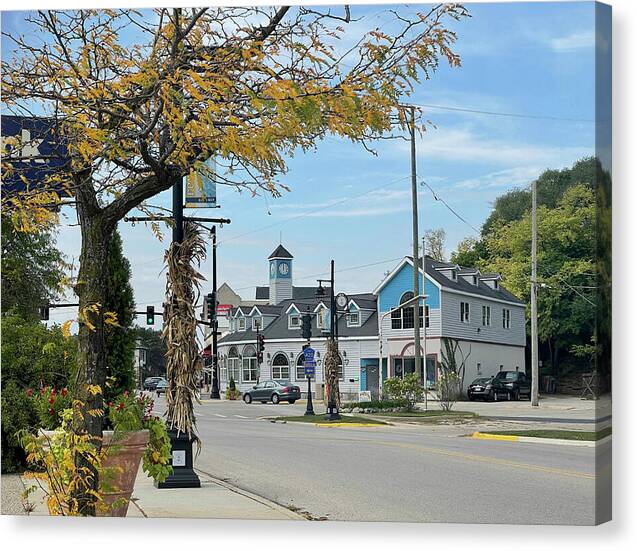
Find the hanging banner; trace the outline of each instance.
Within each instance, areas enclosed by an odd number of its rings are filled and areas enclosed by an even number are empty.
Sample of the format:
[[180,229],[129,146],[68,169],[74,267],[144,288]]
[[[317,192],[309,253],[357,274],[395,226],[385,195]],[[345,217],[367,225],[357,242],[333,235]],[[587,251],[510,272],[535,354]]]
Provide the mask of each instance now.
[[186,187],[185,208],[215,208],[217,203],[216,196],[216,184],[215,180],[216,168],[216,163],[214,159],[210,157],[199,170],[193,170],[185,179]]
[[61,183],[47,182],[49,178],[68,170],[70,163],[67,141],[61,134],[56,120],[51,118],[1,115],[1,132],[3,145],[2,174],[2,196],[31,191],[35,192],[54,191],[61,195],[71,195],[70,191]]

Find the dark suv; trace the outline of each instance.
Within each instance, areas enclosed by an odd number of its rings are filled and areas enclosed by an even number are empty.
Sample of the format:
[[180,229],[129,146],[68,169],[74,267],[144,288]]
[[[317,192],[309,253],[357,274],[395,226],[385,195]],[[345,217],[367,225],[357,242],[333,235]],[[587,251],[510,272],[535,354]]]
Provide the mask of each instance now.
[[514,371],[501,371],[495,375],[494,380],[499,382],[507,389],[510,399],[515,400],[519,400],[521,396],[531,397],[531,379],[526,376],[524,372]]

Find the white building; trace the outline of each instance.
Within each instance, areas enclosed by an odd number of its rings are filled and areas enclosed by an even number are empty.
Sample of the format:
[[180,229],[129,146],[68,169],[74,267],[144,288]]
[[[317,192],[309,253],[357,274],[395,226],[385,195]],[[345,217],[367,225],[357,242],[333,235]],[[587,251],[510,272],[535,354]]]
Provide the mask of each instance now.
[[[427,381],[430,386],[436,382],[445,337],[457,343],[457,360],[466,359],[463,389],[477,376],[493,375],[500,370],[525,370],[525,305],[502,286],[498,274],[481,274],[477,270],[437,261],[426,257],[426,274],[420,269],[422,291],[424,278],[426,299],[420,318],[421,327],[426,323],[426,342],[421,329],[420,355],[427,357]],[[317,369],[314,389],[320,398],[324,377],[322,361],[329,332],[329,287],[321,297],[316,295],[317,287],[294,287],[293,282],[293,257],[281,244],[269,257],[269,286],[257,287],[257,304],[232,308],[228,313],[229,332],[219,340],[220,387],[224,391],[231,377],[243,392],[260,380],[269,379],[291,380],[306,390],[301,347],[307,342],[301,335],[301,315],[312,313],[312,347],[317,350]],[[384,379],[414,372],[414,307],[399,308],[401,304],[413,298],[413,260],[406,256],[373,291],[351,294],[346,308],[338,313],[337,331],[341,364],[340,389],[344,400],[357,399],[359,391],[369,391],[377,395]],[[257,326],[266,339],[263,361],[257,365]],[[417,370],[424,381],[423,363]]]

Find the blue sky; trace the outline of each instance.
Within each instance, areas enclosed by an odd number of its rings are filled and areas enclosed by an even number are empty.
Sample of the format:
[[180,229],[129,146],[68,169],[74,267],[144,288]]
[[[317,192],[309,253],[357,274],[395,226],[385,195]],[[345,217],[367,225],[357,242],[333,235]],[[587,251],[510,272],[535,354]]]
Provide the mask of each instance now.
[[[418,86],[412,99],[415,104],[553,117],[572,121],[488,115],[425,107],[425,117],[435,123],[417,142],[418,179],[426,182],[473,226],[479,228],[490,212],[495,197],[515,187],[526,186],[546,168],[562,168],[594,152],[595,84],[594,4],[587,2],[467,4],[472,17],[452,25],[458,36],[457,50],[462,58],[462,67],[453,69],[441,64],[440,70]],[[200,215],[218,215],[232,219],[232,223],[219,230],[219,282],[226,281],[245,298],[254,297],[254,286],[267,283],[267,257],[280,240],[294,256],[294,283],[309,286],[329,268],[329,259],[334,258],[337,270],[374,263],[378,265],[337,273],[337,288],[347,292],[370,292],[396,263],[389,260],[411,253],[410,159],[408,142],[399,140],[378,143],[376,158],[359,146],[331,138],[317,144],[316,150],[289,160],[289,171],[281,180],[293,190],[278,199],[242,195],[223,187],[217,190],[222,209],[196,211]],[[165,281],[161,265],[165,244],[157,241],[148,227],[120,223],[125,252],[132,265],[135,296],[140,309],[151,303],[162,304]],[[442,227],[447,231],[447,256],[454,250],[458,240],[476,233],[432,198],[432,194],[421,185],[419,192],[419,230]],[[356,26],[382,27],[387,17],[388,5],[352,6],[352,15],[366,17]],[[58,240],[59,247],[72,258],[79,255],[79,228],[62,226]],[[4,12],[3,30],[18,24],[22,14]],[[169,206],[169,193],[155,198],[154,204]],[[67,319],[63,312],[52,312],[52,319]],[[208,260],[201,270],[208,275],[211,266]],[[401,10],[416,10],[413,6],[393,6]],[[67,222],[76,222],[72,214]]]

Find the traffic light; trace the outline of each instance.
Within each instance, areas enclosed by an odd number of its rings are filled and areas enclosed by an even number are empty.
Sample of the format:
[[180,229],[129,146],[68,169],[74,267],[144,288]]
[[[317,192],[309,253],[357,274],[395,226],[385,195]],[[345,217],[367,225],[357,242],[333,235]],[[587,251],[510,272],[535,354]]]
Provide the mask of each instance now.
[[208,293],[205,298],[205,311],[206,321],[212,325],[214,319],[215,309],[216,307],[215,302],[215,298],[214,293]]
[[311,338],[311,315],[309,314],[304,314],[302,317],[302,337],[308,340],[312,339]]
[[43,305],[45,306],[40,306],[39,309],[40,320],[44,321],[48,321],[49,319],[49,306],[47,305]]
[[146,324],[149,325],[154,325],[154,318],[155,314],[154,310],[155,310],[154,306],[147,306],[146,315]]
[[262,334],[260,334],[258,338],[258,351],[262,353],[265,351],[265,336]]

